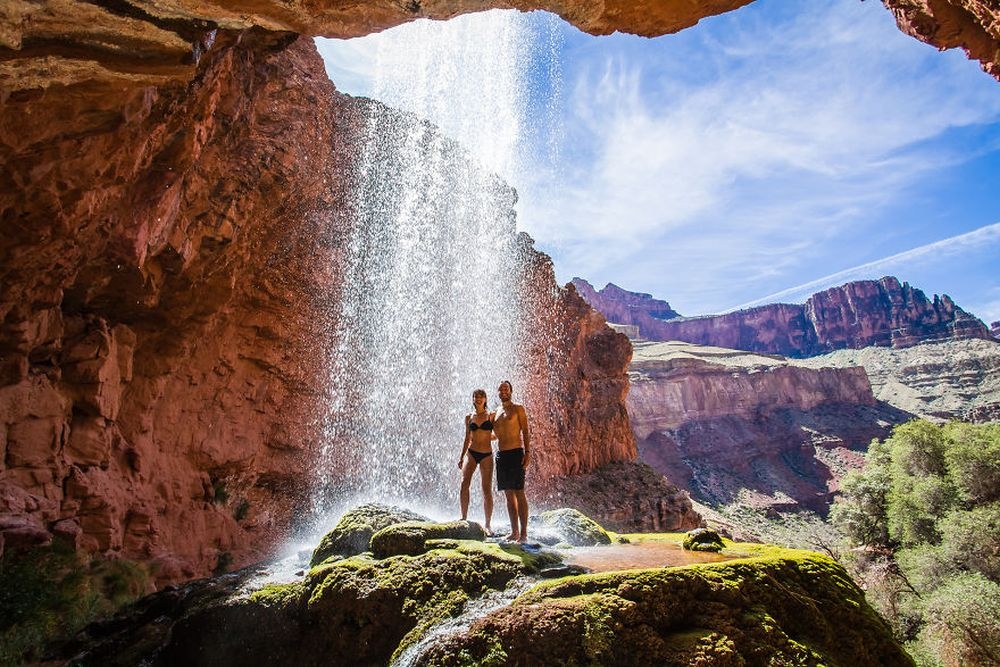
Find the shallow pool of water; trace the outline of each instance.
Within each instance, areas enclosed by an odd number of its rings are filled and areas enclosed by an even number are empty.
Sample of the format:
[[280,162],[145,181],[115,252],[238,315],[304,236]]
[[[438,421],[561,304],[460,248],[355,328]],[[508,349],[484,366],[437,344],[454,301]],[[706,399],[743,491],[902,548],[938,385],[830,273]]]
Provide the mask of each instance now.
[[675,543],[658,541],[641,541],[627,544],[618,544],[590,547],[576,547],[562,552],[567,563],[585,567],[594,572],[679,566],[700,563],[718,562],[732,559],[732,557],[709,552],[687,551]]

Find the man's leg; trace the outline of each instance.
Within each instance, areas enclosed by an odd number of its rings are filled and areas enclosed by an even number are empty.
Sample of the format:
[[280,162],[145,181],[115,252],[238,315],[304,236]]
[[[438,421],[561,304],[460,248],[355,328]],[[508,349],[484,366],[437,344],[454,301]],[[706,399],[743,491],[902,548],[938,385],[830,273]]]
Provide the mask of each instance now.
[[517,507],[517,511],[520,529],[516,539],[522,543],[527,542],[527,526],[529,510],[528,509],[528,503],[523,489],[514,492]]
[[507,539],[513,541],[520,541],[518,509],[516,495],[516,491],[505,489],[506,503],[511,527],[511,531]]

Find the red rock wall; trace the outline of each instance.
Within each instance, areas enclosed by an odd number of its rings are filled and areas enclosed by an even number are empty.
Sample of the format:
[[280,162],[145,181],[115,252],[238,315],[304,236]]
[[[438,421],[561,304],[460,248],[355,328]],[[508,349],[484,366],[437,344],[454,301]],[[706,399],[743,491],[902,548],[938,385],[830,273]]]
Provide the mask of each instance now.
[[351,111],[333,91],[311,41],[266,34],[224,34],[190,85],[142,89],[96,110],[85,95],[82,109],[37,95],[5,110],[0,138],[9,175],[23,186],[16,198],[4,192],[0,350],[3,371],[0,386],[0,522],[7,547],[62,534],[85,550],[156,562],[163,581],[204,574],[231,557],[236,564],[263,554],[303,508],[308,452],[315,443],[323,361],[322,333],[329,324],[323,299],[336,292],[337,205],[343,196],[337,176],[351,151],[339,129],[352,123]]
[[625,405],[625,399],[629,389],[627,369],[631,356],[631,346],[627,338],[608,327],[602,315],[589,306],[571,286],[558,288],[551,261],[546,255],[534,251],[526,234],[519,237],[522,258],[529,267],[520,290],[525,303],[524,311],[529,314],[524,324],[526,363],[523,373],[530,380],[523,397],[526,406],[535,408],[531,418],[534,425],[533,440],[537,466],[537,479],[547,487],[551,478],[589,473],[611,462],[630,461],[636,459],[636,448]]
[[856,349],[869,346],[908,347],[927,341],[974,338],[991,339],[991,333],[984,323],[955,305],[947,295],[928,299],[922,291],[890,276],[876,281],[856,281],[815,294],[802,305],[788,304],[773,304],[720,315],[685,318],[665,321],[652,315],[648,308],[635,308],[634,303],[650,303],[637,299],[640,295],[622,290],[622,294],[601,292],[587,298],[591,304],[603,312],[614,322],[625,312],[630,324],[638,325],[641,338],[659,341],[675,340],[696,344],[799,357],[812,356],[839,349]]
[[665,301],[654,299],[650,294],[631,292],[610,283],[598,292],[591,284],[580,278],[573,278],[571,282],[579,294],[593,307],[604,315],[608,321],[618,324],[633,325],[648,328],[649,320],[668,320],[681,316]]

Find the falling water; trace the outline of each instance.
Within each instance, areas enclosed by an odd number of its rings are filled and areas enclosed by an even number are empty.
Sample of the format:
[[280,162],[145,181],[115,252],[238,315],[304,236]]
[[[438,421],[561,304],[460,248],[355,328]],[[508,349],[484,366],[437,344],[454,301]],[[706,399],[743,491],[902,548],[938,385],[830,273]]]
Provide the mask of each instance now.
[[380,35],[372,97],[405,111],[369,102],[364,149],[354,181],[356,222],[348,243],[344,287],[334,345],[330,382],[333,396],[316,500],[320,511],[335,511],[360,500],[394,502],[446,515],[457,512],[458,460],[473,388],[484,387],[495,406],[495,389],[502,378],[521,383],[516,358],[522,322],[511,287],[521,269],[515,248],[514,190],[501,179],[517,172],[517,145],[524,112],[523,78],[527,56],[523,14],[493,11],[442,24],[420,21]]

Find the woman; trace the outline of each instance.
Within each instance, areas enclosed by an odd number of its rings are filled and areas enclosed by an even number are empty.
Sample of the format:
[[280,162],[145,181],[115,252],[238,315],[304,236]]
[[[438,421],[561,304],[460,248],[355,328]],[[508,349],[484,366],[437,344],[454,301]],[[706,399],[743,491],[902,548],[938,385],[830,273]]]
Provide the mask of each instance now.
[[465,416],[465,434],[462,452],[457,465],[462,470],[463,476],[460,493],[461,516],[463,520],[467,520],[471,480],[477,466],[480,468],[485,516],[485,529],[488,535],[491,531],[490,525],[493,508],[492,482],[494,466],[491,441],[494,437],[492,430],[495,414],[487,410],[487,395],[484,389],[475,389],[472,393],[472,400],[475,412]]

